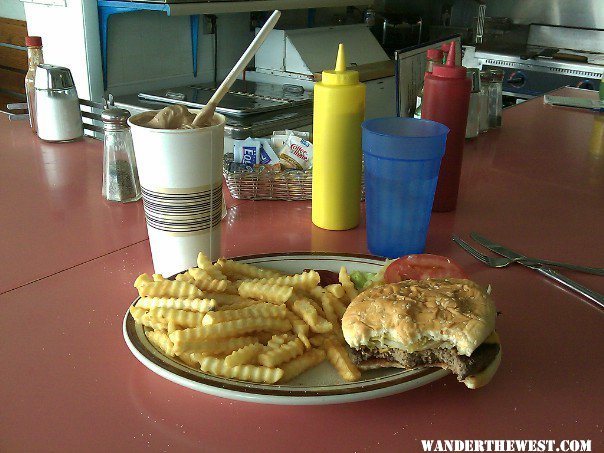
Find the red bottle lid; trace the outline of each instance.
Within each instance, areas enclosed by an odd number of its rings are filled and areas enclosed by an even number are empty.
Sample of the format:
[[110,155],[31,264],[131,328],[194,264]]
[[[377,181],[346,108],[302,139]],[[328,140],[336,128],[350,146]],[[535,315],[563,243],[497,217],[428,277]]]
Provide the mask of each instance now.
[[29,47],[41,47],[42,45],[42,38],[38,36],[26,36],[25,41],[26,46]]
[[440,49],[428,49],[427,52],[427,57],[429,60],[433,60],[442,62],[443,56],[443,51]]
[[455,66],[455,43],[453,40],[450,44],[449,52],[447,58],[446,64],[442,65],[436,64],[434,65],[432,74],[437,77],[450,78],[459,78],[466,79],[466,68],[462,66]]

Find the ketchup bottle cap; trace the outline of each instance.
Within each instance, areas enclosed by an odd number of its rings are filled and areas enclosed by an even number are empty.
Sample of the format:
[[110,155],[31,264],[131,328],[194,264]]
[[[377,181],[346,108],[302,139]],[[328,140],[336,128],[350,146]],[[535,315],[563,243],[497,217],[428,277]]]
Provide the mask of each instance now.
[[462,66],[455,66],[455,43],[453,40],[450,44],[449,52],[447,58],[446,64],[442,65],[436,64],[434,65],[432,74],[437,77],[450,78],[466,78],[466,68]]
[[26,36],[25,41],[26,46],[31,47],[41,47],[42,45],[42,41],[41,37],[37,36]]
[[443,51],[440,49],[428,49],[427,52],[427,58],[430,60],[435,60],[437,61],[442,62],[443,56]]

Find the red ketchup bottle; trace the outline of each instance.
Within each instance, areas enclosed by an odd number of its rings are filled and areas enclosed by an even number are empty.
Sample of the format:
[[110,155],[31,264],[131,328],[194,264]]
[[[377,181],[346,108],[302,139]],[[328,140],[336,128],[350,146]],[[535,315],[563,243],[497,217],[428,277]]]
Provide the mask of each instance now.
[[455,66],[455,42],[451,42],[446,64],[441,65],[435,64],[432,73],[426,73],[424,83],[424,96],[422,102],[422,118],[435,121],[446,125],[450,130],[446,142],[446,149],[441,164],[432,211],[439,212],[445,212],[454,210],[457,202],[466,126],[471,88],[471,81],[466,75],[466,68],[462,66]]

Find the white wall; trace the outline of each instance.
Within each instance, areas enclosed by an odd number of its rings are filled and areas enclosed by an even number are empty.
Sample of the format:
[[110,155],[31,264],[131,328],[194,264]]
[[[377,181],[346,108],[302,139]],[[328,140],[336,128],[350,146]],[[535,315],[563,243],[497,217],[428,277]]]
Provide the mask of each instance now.
[[21,20],[25,20],[25,13],[23,5],[20,0],[0,0],[0,17]]

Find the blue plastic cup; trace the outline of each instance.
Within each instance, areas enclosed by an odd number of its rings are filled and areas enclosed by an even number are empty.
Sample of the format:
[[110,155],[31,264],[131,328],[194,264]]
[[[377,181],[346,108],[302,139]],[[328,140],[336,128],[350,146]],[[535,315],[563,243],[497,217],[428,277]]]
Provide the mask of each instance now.
[[424,249],[441,160],[445,151],[446,137],[450,129],[444,125],[433,121],[411,118],[389,117],[367,120],[362,125],[362,142],[364,161],[366,200],[366,223],[368,248],[372,254],[392,258],[410,254],[423,253]]

